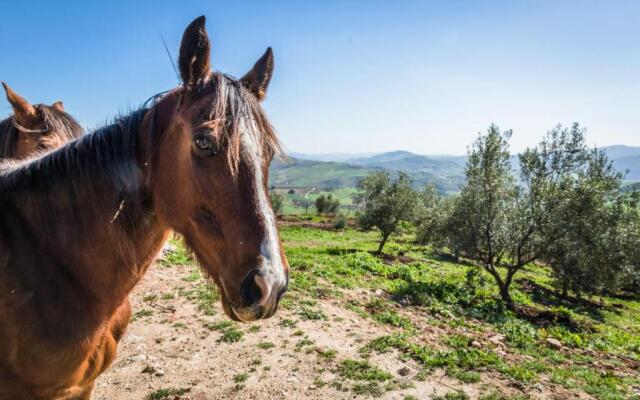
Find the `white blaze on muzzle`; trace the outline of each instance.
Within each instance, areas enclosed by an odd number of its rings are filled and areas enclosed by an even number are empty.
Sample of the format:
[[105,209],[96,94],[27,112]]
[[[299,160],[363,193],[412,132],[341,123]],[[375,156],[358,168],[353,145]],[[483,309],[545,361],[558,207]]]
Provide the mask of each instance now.
[[241,136],[242,152],[245,157],[244,160],[250,168],[255,180],[255,198],[259,214],[263,220],[264,236],[260,250],[260,265],[257,266],[260,272],[256,277],[256,283],[262,291],[261,304],[269,301],[276,294],[272,293],[274,288],[280,289],[286,287],[286,278],[276,223],[276,218],[270,204],[263,171],[263,151],[261,141],[258,136],[259,132],[252,118],[248,125],[243,119],[239,128]]

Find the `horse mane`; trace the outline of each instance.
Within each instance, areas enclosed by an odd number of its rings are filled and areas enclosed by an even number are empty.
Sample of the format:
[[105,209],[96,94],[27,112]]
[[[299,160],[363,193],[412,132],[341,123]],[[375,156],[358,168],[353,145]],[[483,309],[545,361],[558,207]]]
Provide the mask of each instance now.
[[[84,131],[77,121],[67,113],[59,110],[53,107],[38,103],[35,107],[42,117],[44,121],[45,129],[55,133],[65,139],[65,142],[80,137]],[[11,158],[15,149],[15,145],[20,131],[16,125],[14,116],[11,116],[0,122],[0,158]]]
[[55,151],[21,161],[7,161],[0,163],[0,189],[11,189],[16,190],[33,188],[55,182],[75,186],[95,178],[107,176],[118,178],[120,182],[129,180],[127,174],[133,166],[129,162],[136,159],[138,135],[144,116],[149,109],[142,108],[124,116],[117,117],[113,123],[98,129],[69,142]]
[[[21,161],[10,161],[0,162],[0,192],[7,190],[30,189],[44,185],[50,185],[54,182],[68,185],[67,189],[76,192],[85,184],[109,177],[120,191],[131,190],[133,185],[140,184],[139,155],[139,136],[143,121],[148,112],[154,113],[157,105],[164,97],[172,95],[185,96],[185,92],[179,89],[177,93],[155,95],[140,108],[126,115],[117,117],[113,124],[107,125],[70,142],[56,150],[41,156]],[[211,113],[202,125],[219,132],[218,140],[226,145],[229,164],[233,173],[237,173],[238,167],[241,157],[241,125],[249,121],[255,125],[249,130],[264,147],[270,153],[281,153],[281,147],[277,137],[258,101],[240,82],[229,76],[219,73],[212,73],[210,78],[204,86],[198,90],[197,97],[213,94],[214,98]],[[167,129],[152,125],[151,129]],[[152,115],[154,123],[157,116]],[[154,145],[159,145],[159,141],[155,141]],[[153,136],[161,135],[160,131]]]

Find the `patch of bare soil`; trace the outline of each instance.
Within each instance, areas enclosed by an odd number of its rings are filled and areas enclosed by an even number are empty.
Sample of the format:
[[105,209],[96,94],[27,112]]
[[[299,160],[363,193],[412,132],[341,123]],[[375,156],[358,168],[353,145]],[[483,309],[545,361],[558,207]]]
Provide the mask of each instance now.
[[[252,324],[236,324],[234,328],[225,327],[227,318],[218,304],[206,314],[188,294],[202,285],[202,280],[194,279],[193,266],[153,266],[131,296],[135,316],[118,348],[118,355],[110,369],[97,380],[93,398],[99,400],[153,398],[162,399],[348,399],[378,396],[383,399],[427,399],[461,389],[472,399],[497,390],[510,397],[525,392],[535,399],[584,398],[553,390],[554,386],[525,388],[507,380],[496,373],[483,373],[479,383],[462,384],[439,370],[423,375],[421,367],[410,360],[403,360],[397,352],[371,355],[367,362],[391,374],[392,378],[379,384],[385,390],[376,394],[367,390],[369,382],[354,381],[340,374],[339,365],[346,359],[363,360],[358,350],[374,338],[394,332],[395,328],[379,324],[346,308],[344,299],[321,299],[313,308],[322,312],[322,318],[302,315],[299,309],[280,309],[274,318]],[[425,328],[421,335],[426,343],[437,343],[440,336],[447,333]],[[376,296],[365,291],[355,291],[352,295],[359,298]],[[421,316],[416,313],[411,317],[419,321]]]
[[328,230],[336,230],[330,220],[316,221],[310,219],[306,219],[303,217],[283,215],[278,215],[278,222],[279,226],[291,226],[309,228]]

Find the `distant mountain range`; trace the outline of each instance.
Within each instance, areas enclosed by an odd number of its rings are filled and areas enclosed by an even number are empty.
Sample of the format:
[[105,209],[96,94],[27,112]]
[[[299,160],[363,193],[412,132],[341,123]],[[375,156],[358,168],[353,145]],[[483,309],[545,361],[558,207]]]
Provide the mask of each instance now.
[[[455,193],[464,182],[464,168],[467,156],[441,155],[420,155],[405,150],[381,153],[362,153],[356,154],[346,153],[312,154],[290,152],[286,160],[277,160],[272,163],[270,175],[270,185],[281,187],[314,186],[320,188],[355,187],[359,179],[375,171],[385,170],[394,173],[405,171],[411,176],[418,188],[428,183],[434,184],[442,194]],[[616,145],[603,148],[613,162],[615,168],[624,173],[627,169],[626,181],[640,181],[640,147]],[[517,163],[517,156],[512,162]]]

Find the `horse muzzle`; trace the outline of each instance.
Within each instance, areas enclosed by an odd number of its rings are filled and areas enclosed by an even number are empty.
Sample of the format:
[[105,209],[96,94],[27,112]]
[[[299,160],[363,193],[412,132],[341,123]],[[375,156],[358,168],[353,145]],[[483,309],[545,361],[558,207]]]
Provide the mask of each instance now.
[[243,322],[248,322],[268,318],[274,315],[277,309],[280,300],[287,290],[288,282],[288,277],[282,282],[269,275],[262,272],[258,269],[254,269],[247,274],[242,283],[240,291],[241,297],[241,305],[227,304],[228,310],[231,317]]

